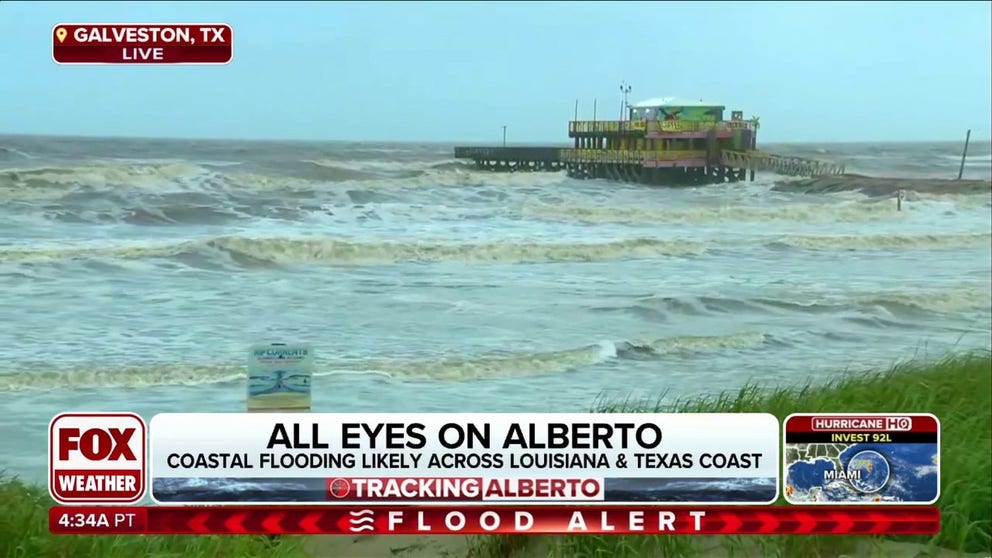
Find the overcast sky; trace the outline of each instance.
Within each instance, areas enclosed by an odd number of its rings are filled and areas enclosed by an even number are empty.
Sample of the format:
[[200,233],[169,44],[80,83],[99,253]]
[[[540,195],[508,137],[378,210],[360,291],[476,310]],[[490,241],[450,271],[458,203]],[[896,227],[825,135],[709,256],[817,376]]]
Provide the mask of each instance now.
[[[506,124],[510,142],[564,141],[576,98],[580,101],[580,118],[590,118],[595,98],[600,119],[618,117],[621,101],[619,86],[624,79],[633,86],[631,101],[660,96],[706,98],[761,117],[763,141],[960,140],[969,127],[978,139],[987,139],[992,118],[992,2],[770,3],[537,3],[439,3],[91,2],[0,2],[0,133],[178,137],[433,141],[496,141]],[[236,55],[229,66],[58,66],[51,59],[51,29],[57,23],[230,23],[234,29]]]

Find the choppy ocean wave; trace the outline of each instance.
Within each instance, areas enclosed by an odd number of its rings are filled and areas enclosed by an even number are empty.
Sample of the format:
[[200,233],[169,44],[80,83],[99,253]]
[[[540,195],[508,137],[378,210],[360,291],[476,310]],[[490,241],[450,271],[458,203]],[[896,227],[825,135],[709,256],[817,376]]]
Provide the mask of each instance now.
[[992,233],[964,233],[960,234],[875,234],[853,235],[799,235],[775,239],[767,242],[767,246],[775,248],[821,250],[858,250],[877,251],[895,249],[936,249],[966,246],[979,246],[988,245],[992,239]]
[[[564,173],[487,173],[435,151],[406,151],[398,147],[364,147],[347,154],[314,153],[312,157],[250,158],[239,161],[248,151],[205,153],[200,157],[105,157],[83,160],[39,159],[22,150],[6,146],[7,168],[0,170],[0,203],[7,203],[12,216],[41,228],[45,223],[108,226],[119,224],[160,227],[241,225],[263,220],[297,223],[324,218],[358,227],[370,222],[484,221],[499,218],[520,222],[532,221],[573,225],[731,225],[739,223],[854,225],[880,223],[918,222],[939,213],[974,215],[992,203],[988,193],[967,195],[936,191],[909,194],[904,211],[896,212],[891,200],[851,199],[837,193],[812,202],[767,203],[770,181],[693,189],[707,202],[688,206],[670,204],[663,197],[632,186],[592,180],[590,187],[576,188]],[[504,253],[491,255],[495,261],[561,261],[561,257]],[[781,245],[829,249],[830,239],[797,240],[795,245],[786,238]],[[942,241],[934,238],[896,242],[897,246],[934,245]],[[858,241],[837,240],[839,249]],[[602,260],[603,254],[588,254],[589,261]],[[573,254],[564,260],[579,261],[585,256]],[[395,261],[408,261],[411,257],[399,255]],[[670,251],[661,249],[653,253],[664,256]],[[381,261],[394,261],[386,253]],[[457,258],[442,254],[441,260]]]
[[14,148],[0,145],[0,162],[9,161],[22,161],[36,158],[29,154]]
[[[646,361],[712,353],[766,350],[795,343],[789,336],[759,331],[745,331],[729,335],[644,337],[610,341],[605,340],[578,347],[554,351],[526,351],[469,355],[447,354],[421,358],[321,358],[316,376],[364,375],[402,382],[442,381],[457,382],[557,374],[613,360]],[[677,323],[695,317],[747,316],[805,315],[817,321],[840,316],[868,327],[918,328],[930,315],[971,313],[976,316],[992,307],[992,291],[986,283],[970,283],[939,290],[821,292],[813,291],[768,292],[764,296],[744,297],[695,296],[648,296],[609,306],[590,306],[593,312],[634,314],[648,321]],[[142,363],[131,366],[81,366],[68,368],[30,369],[0,373],[0,392],[73,388],[116,387],[138,388],[156,386],[213,384],[245,381],[244,363],[214,364],[164,363],[154,364]],[[812,334],[827,339],[857,339],[861,334],[850,331],[844,337],[825,332]],[[974,323],[975,332],[981,329],[981,323]]]
[[519,173],[497,174],[478,172],[464,162],[452,160],[394,162],[387,161],[312,160],[269,162],[246,165],[234,162],[219,163],[213,162],[91,160],[81,164],[56,164],[0,169],[0,201],[65,200],[74,193],[115,193],[123,190],[156,193],[179,191],[189,192],[284,191],[314,191],[353,184],[387,189],[428,187],[493,186],[539,186],[559,183],[565,178],[564,173]]
[[211,260],[211,251],[219,251],[240,264],[251,265],[266,264],[305,264],[360,265],[408,262],[424,263],[435,262],[490,263],[559,262],[591,261],[627,257],[676,256],[698,254],[705,250],[699,243],[679,240],[636,239],[584,244],[556,243],[504,242],[466,244],[429,242],[411,243],[392,243],[356,242],[346,239],[318,238],[254,238],[238,236],[226,236],[200,240],[140,245],[49,247],[28,249],[0,248],[0,261],[40,262],[79,259],[130,260],[198,255]]
[[[766,145],[764,149],[785,155],[829,159],[845,164],[848,172],[868,174],[878,176],[919,176],[947,178],[955,178],[960,164],[963,142],[906,143],[857,143],[825,145],[805,144],[794,144]],[[966,163],[965,178],[986,179],[992,177],[992,155],[989,142],[971,141]]]
[[[671,355],[759,348],[769,340],[764,333],[746,332],[724,336],[700,336],[666,337],[648,340],[605,341],[571,349],[543,352],[526,352],[480,355],[442,355],[435,358],[408,359],[370,358],[339,360],[327,359],[319,360],[316,376],[364,375],[377,376],[398,381],[468,381],[517,377],[562,372],[615,359],[660,358]],[[0,374],[0,392],[69,388],[124,387],[130,388],[175,385],[197,385],[241,381],[245,380],[245,365],[232,363],[215,365],[169,363],[114,367],[80,367],[68,369],[28,370]]]
[[143,164],[126,164],[108,161],[91,163],[82,165],[11,168],[0,170],[0,199],[14,200],[57,199],[77,189],[88,189],[129,188],[129,189],[175,187],[182,184],[182,179],[194,177],[203,173],[204,169],[189,163]]
[[840,203],[794,204],[775,207],[732,204],[716,207],[677,208],[655,207],[646,205],[634,206],[604,206],[542,205],[525,207],[523,213],[540,217],[556,218],[561,220],[612,223],[699,223],[784,221],[801,222],[851,222],[898,219],[906,217],[910,212],[895,212],[892,204],[875,201],[841,201]]
[[714,249],[733,250],[756,245],[775,250],[848,250],[875,251],[893,249],[940,249],[981,245],[992,243],[992,233],[968,233],[964,234],[890,235],[810,235],[747,237],[742,236],[724,241],[710,240],[637,238],[591,243],[497,241],[484,243],[400,242],[358,242],[343,238],[255,238],[244,236],[224,236],[196,240],[102,245],[0,247],[0,262],[55,262],[73,260],[136,260],[156,258],[183,258],[195,267],[217,262],[218,253],[241,266],[311,264],[342,265],[374,265],[378,264],[456,262],[475,264],[502,263],[611,261],[609,260],[702,255]]
[[827,293],[813,291],[769,292],[764,296],[748,297],[688,296],[653,296],[640,299],[633,305],[624,307],[596,308],[601,311],[657,311],[666,314],[708,316],[718,316],[724,314],[772,314],[784,312],[814,315],[838,313],[853,309],[881,309],[891,314],[918,315],[932,312],[951,313],[988,308],[992,307],[992,292],[988,284],[976,283],[958,285],[942,290],[916,290],[863,292]]
[[[19,425],[43,424],[63,408],[126,408],[142,413],[189,410],[200,401],[217,402],[217,410],[241,410],[232,396],[246,380],[243,350],[253,341],[309,339],[320,356],[315,399],[325,409],[346,412],[388,407],[406,411],[480,409],[508,412],[587,410],[598,393],[649,398],[663,392],[678,397],[736,388],[753,378],[763,385],[786,385],[906,359],[922,346],[930,357],[947,350],[988,348],[992,307],[992,193],[981,184],[961,193],[935,187],[910,190],[897,212],[892,188],[906,189],[906,176],[956,177],[961,144],[764,146],[769,152],[834,160],[863,175],[898,177],[878,187],[775,188],[782,177],[759,172],[754,182],[671,188],[568,178],[565,173],[486,173],[452,157],[452,145],[120,139],[0,136],[0,289],[0,345],[9,349],[0,367],[0,394],[10,407],[11,464],[19,474],[33,468],[46,433]],[[974,142],[964,178],[987,179],[992,149],[987,142]]]
[[[919,221],[934,215],[969,215],[977,218],[992,205],[992,196],[910,193],[901,211],[897,211],[892,200],[827,200],[817,204],[798,203],[773,207],[731,203],[722,206],[706,205],[691,208],[655,206],[599,206],[565,202],[547,203],[517,202],[526,197],[498,187],[480,188],[470,195],[449,196],[445,199],[404,201],[403,196],[375,186],[368,187],[349,184],[347,188],[332,190],[299,190],[295,196],[281,197],[237,192],[179,191],[155,191],[138,196],[121,192],[73,192],[34,208],[35,222],[106,225],[120,224],[158,226],[217,225],[268,219],[296,222],[325,218],[350,221],[356,225],[371,221],[483,220],[501,218],[570,225],[634,225],[648,227],[663,225],[702,225],[769,224],[780,226],[795,223],[806,225],[880,224]],[[486,197],[503,198],[504,206],[486,208],[474,203]]]

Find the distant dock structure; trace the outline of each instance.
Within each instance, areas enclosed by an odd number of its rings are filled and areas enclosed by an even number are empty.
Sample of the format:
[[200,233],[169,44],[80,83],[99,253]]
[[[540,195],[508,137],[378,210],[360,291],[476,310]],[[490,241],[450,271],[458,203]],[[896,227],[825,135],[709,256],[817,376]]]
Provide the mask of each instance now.
[[725,105],[663,96],[627,106],[626,118],[621,120],[574,120],[569,122],[568,134],[573,144],[571,148],[544,147],[455,147],[455,158],[473,160],[480,170],[499,172],[548,172],[567,171],[570,177],[585,179],[602,179],[658,185],[692,185],[754,180],[755,171],[769,171],[788,176],[811,177],[844,173],[844,166],[829,162],[775,155],[757,149],[758,118],[745,119],[742,111],[731,111],[729,119],[725,119]]

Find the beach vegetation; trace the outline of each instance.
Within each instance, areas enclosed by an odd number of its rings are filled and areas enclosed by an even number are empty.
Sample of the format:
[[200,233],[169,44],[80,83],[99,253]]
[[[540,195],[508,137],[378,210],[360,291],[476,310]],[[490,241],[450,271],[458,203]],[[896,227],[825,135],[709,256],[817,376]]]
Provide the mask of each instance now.
[[[988,352],[956,354],[937,361],[916,359],[895,365],[886,371],[848,373],[833,381],[822,384],[807,383],[797,387],[764,387],[751,383],[737,391],[705,397],[670,401],[600,401],[595,408],[598,412],[770,412],[782,420],[790,414],[799,412],[846,413],[934,413],[941,422],[941,489],[938,504],[941,511],[941,533],[931,536],[821,536],[576,535],[535,537],[522,535],[479,536],[471,542],[474,557],[541,556],[568,558],[734,556],[786,557],[790,558],[901,555],[907,544],[916,545],[922,557],[942,552],[987,556],[992,550],[992,359]],[[782,497],[776,504],[787,505]],[[892,550],[895,543],[902,551]]]

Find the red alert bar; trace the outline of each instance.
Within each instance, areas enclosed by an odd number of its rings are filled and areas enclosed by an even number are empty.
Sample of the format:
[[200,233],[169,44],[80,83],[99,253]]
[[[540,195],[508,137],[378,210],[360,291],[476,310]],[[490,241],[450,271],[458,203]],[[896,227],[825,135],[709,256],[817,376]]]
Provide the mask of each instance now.
[[661,509],[656,506],[467,507],[399,506],[346,507],[332,506],[290,506],[276,507],[242,506],[185,507],[181,506],[110,507],[57,506],[50,509],[50,531],[55,534],[343,534],[404,535],[429,534],[699,534],[703,535],[790,534],[933,535],[940,530],[940,510],[935,507],[742,507],[680,508]]
[[60,64],[227,64],[233,59],[233,29],[228,24],[59,24],[52,28],[53,60]]

